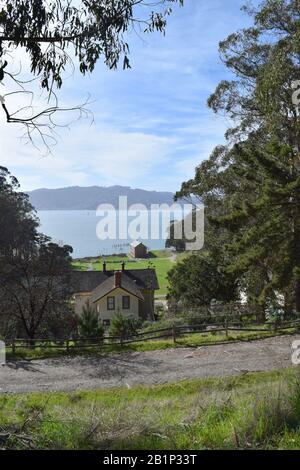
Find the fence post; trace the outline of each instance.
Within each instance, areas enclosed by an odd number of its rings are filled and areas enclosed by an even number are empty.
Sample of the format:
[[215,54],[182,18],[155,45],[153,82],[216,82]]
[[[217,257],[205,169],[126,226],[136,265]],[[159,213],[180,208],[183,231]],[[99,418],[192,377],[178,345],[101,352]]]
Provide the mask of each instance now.
[[15,355],[16,349],[15,340],[13,337],[12,342],[12,354]]
[[226,338],[228,338],[228,315],[226,310],[225,325]]
[[176,328],[174,324],[173,323],[172,330],[172,335],[174,344],[176,344]]

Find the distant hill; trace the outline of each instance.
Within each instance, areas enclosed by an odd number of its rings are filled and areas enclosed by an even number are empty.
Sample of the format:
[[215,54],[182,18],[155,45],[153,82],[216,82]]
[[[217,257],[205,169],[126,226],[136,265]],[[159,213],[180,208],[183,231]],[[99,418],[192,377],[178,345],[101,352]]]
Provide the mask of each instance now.
[[101,204],[106,203],[111,204],[118,209],[119,196],[127,196],[129,205],[137,203],[146,205],[148,207],[152,204],[160,204],[164,203],[173,204],[173,193],[167,192],[148,191],[140,189],[133,189],[129,187],[120,186],[104,187],[95,186],[89,187],[83,187],[75,186],[58,189],[39,189],[28,192],[31,204],[38,210],[95,210]]

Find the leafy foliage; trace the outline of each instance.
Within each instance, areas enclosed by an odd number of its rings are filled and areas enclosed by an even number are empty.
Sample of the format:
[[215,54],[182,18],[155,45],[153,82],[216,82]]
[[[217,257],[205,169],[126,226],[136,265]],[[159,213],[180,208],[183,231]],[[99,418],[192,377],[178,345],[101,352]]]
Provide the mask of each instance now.
[[137,333],[138,328],[141,326],[141,322],[133,315],[124,316],[122,313],[118,311],[113,317],[111,322],[110,331],[111,336],[119,337],[125,339]]
[[183,184],[178,197],[195,194],[201,198],[206,206],[209,223],[225,233],[227,239],[221,251],[227,265],[225,271],[229,274],[236,274],[244,291],[262,304],[281,295],[291,310],[294,306],[300,311],[300,138],[299,111],[293,103],[293,81],[300,77],[300,52],[299,48],[300,26],[300,15],[298,2],[289,0],[266,0],[255,10],[245,9],[253,18],[253,25],[230,36],[220,44],[220,54],[226,66],[236,77],[231,81],[222,81],[207,102],[215,112],[226,114],[236,125],[227,131],[228,145],[215,148],[211,157],[197,168],[195,178]]
[[100,324],[98,315],[96,310],[92,307],[88,301],[87,304],[83,307],[81,316],[79,317],[78,322],[79,332],[80,336],[87,338],[103,338],[104,332],[104,327]]
[[216,261],[211,257],[204,255],[191,255],[178,264],[170,271],[169,276],[170,285],[169,294],[169,298],[190,306],[199,306],[210,305],[212,300],[227,302],[234,301],[237,297],[237,287],[235,277],[221,270]]
[[[83,117],[92,117],[87,105],[88,99],[83,103],[67,108],[59,107],[57,92],[62,86],[67,70],[73,72],[77,67],[82,75],[93,72],[98,61],[102,58],[109,69],[116,69],[121,62],[124,69],[130,68],[128,36],[133,32],[138,35],[157,31],[164,34],[168,17],[171,13],[173,4],[183,5],[183,0],[162,0],[152,3],[140,0],[8,0],[0,3],[0,83],[5,85],[7,91],[0,95],[1,107],[7,122],[22,124],[25,130],[24,137],[41,151],[44,147],[47,153],[51,152],[51,147],[57,143],[56,127],[67,127],[72,122]],[[47,107],[34,106],[32,102],[35,90],[31,82],[35,82],[48,93]],[[14,107],[11,97],[20,93],[24,100],[30,97],[25,106]],[[17,51],[23,52],[19,71],[13,67],[13,58]],[[66,115],[68,120],[55,121],[57,113]],[[30,64],[29,77],[27,70],[23,70],[23,61]]]
[[151,4],[158,9],[145,13],[151,6],[142,0],[82,0],[78,2],[70,0],[53,0],[49,1],[41,0],[7,0],[0,10],[0,57],[5,58],[9,61],[9,51],[23,46],[30,60],[32,74],[41,77],[41,86],[49,91],[55,83],[58,88],[62,87],[64,71],[71,61],[71,56],[76,56],[81,74],[92,72],[99,58],[103,57],[105,64],[110,68],[116,68],[121,59],[124,68],[130,67],[129,58],[129,46],[124,36],[131,29],[139,28],[146,32],[160,31],[164,32],[166,25],[166,18],[171,12],[170,6],[175,3],[183,4],[183,0],[165,0]]
[[[1,315],[0,322],[2,332],[8,331],[11,337],[24,332],[32,340],[38,332],[57,333],[59,328],[60,334],[66,335],[68,330],[60,329],[59,324],[66,325],[65,321],[72,323],[67,301],[70,295],[71,246],[60,246],[52,242],[50,238],[38,233],[38,220],[32,207],[28,201],[28,196],[18,191],[19,186],[18,182],[5,168],[0,167],[0,222],[3,229],[0,234],[0,299]],[[53,322],[55,316],[57,318],[54,326]]]
[[4,257],[11,257],[17,251],[27,248],[37,237],[37,228],[39,223],[34,212],[33,208],[29,202],[27,195],[19,191],[19,184],[16,178],[11,175],[7,168],[0,166],[0,224],[1,228],[0,235],[0,259],[2,259],[0,266],[0,270],[4,268]]

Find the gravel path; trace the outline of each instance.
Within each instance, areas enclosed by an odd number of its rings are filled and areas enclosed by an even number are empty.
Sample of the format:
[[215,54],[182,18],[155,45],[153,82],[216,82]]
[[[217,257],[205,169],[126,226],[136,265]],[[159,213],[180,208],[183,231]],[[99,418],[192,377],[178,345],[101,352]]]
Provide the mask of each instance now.
[[156,384],[188,379],[211,377],[219,377],[239,374],[245,371],[263,371],[277,369],[291,366],[291,346],[293,341],[300,339],[298,335],[265,339],[260,341],[211,346],[192,349],[172,349],[160,351],[139,352],[116,354],[106,354],[96,357],[82,357],[62,358],[43,360],[10,362],[0,368],[0,393],[19,393],[37,391],[67,391],[84,390],[125,386],[130,387],[137,384]]

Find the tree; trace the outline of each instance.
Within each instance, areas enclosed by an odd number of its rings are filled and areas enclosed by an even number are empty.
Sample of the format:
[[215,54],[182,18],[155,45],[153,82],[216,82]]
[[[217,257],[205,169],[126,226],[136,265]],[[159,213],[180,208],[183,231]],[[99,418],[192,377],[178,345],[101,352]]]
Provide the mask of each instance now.
[[52,321],[55,315],[63,317],[69,310],[68,302],[72,293],[70,284],[71,262],[70,254],[73,249],[69,246],[59,246],[43,235],[39,235],[37,242],[28,249],[11,258],[8,268],[2,277],[3,283],[1,287],[5,304],[9,314],[17,320],[33,346],[37,334],[43,331],[49,335],[48,321]]
[[[194,244],[194,248],[197,240],[195,235],[197,231],[205,228],[200,225],[203,219],[202,209],[202,205],[197,205],[196,201],[193,201],[191,197],[189,202],[186,197],[186,202],[188,202],[190,207],[190,210],[188,214],[186,214],[182,220],[175,220],[177,219],[171,221],[167,231],[167,238],[165,244],[165,248],[175,248],[176,252],[181,252],[189,250],[189,245]],[[178,199],[175,195],[175,202]]]
[[[54,114],[60,109],[55,94],[55,87],[59,89],[63,86],[64,73],[68,67],[72,67],[74,59],[82,75],[93,71],[98,60],[102,58],[110,69],[116,68],[121,60],[124,68],[129,68],[129,46],[125,36],[131,31],[150,33],[156,31],[164,33],[166,26],[166,18],[171,12],[172,3],[183,4],[183,0],[162,0],[150,4],[143,0],[83,0],[79,1],[65,0],[8,0],[0,6],[0,82],[10,88],[8,93],[0,97],[0,101],[8,123],[24,123],[29,139],[37,132],[46,144],[50,137],[44,127],[52,129],[54,125]],[[25,87],[36,77],[39,81],[41,88],[46,90],[50,97],[54,98],[54,104],[36,113],[31,106],[17,110],[10,110],[9,99],[14,93],[29,93]],[[24,56],[29,58],[31,79],[22,78],[22,70],[15,74],[11,68],[12,58],[16,50],[22,50]],[[79,111],[86,111],[83,106]]]
[[82,313],[78,320],[79,333],[81,337],[90,338],[97,338],[102,339],[104,334],[104,330],[103,326],[99,322],[99,318],[95,308],[92,307],[88,301],[87,303],[83,308]]
[[184,184],[179,195],[194,193],[201,197],[210,210],[212,203],[214,208],[210,213],[211,222],[231,233],[231,241],[223,248],[228,254],[227,273],[237,273],[242,281],[249,280],[249,273],[260,273],[254,291],[260,285],[258,298],[263,302],[281,293],[286,294],[292,288],[294,305],[300,313],[300,139],[299,113],[293,103],[292,97],[294,92],[293,83],[300,75],[300,52],[298,38],[300,33],[299,6],[298,1],[278,0],[265,0],[257,10],[244,9],[254,17],[253,26],[231,35],[220,44],[220,53],[225,64],[235,76],[235,80],[221,82],[208,102],[213,111],[228,115],[236,125],[227,132],[228,145],[215,150],[209,160],[198,166],[194,179]]
[[72,248],[68,246],[59,246],[52,242],[50,238],[38,233],[39,222],[35,212],[29,201],[27,196],[19,191],[19,184],[16,178],[12,176],[6,168],[0,167],[0,302],[1,316],[0,321],[1,335],[16,336],[20,331],[33,341],[37,333],[45,335],[67,336],[74,327],[74,320],[69,307],[69,300],[71,293],[70,281]]
[[122,344],[125,339],[137,333],[137,330],[140,325],[140,321],[136,319],[133,315],[125,316],[119,311],[113,316],[110,328],[110,335],[115,337],[119,337]]
[[165,247],[168,248],[175,248],[176,252],[181,252],[185,251],[186,243],[186,241],[183,236],[180,238],[175,237],[176,231],[176,226],[179,225],[181,233],[183,233],[183,229],[184,223],[185,222],[181,221],[174,220],[170,222],[170,225],[168,229],[168,236],[165,243]]
[[3,287],[9,273],[12,268],[12,263],[15,257],[20,255],[27,250],[34,244],[37,238],[37,233],[38,221],[34,212],[33,208],[29,202],[28,196],[19,191],[19,184],[16,178],[12,176],[6,168],[0,166],[0,224],[1,228],[0,233],[0,295],[1,317],[1,335],[8,336],[14,335],[17,328],[17,321],[8,314],[9,311],[8,304]]
[[180,262],[168,273],[169,287],[168,298],[173,301],[180,302],[184,305],[191,307],[209,306],[213,300],[227,303],[238,299],[238,295],[237,282],[235,276],[228,274],[220,268],[220,260],[215,260],[206,254],[187,256],[184,260]]
[[2,271],[5,267],[5,260],[12,257],[18,252],[22,251],[36,240],[37,234],[37,228],[39,223],[35,213],[27,195],[19,191],[19,184],[16,178],[11,175],[8,169],[0,166],[0,224],[1,228],[0,233],[0,276]]

